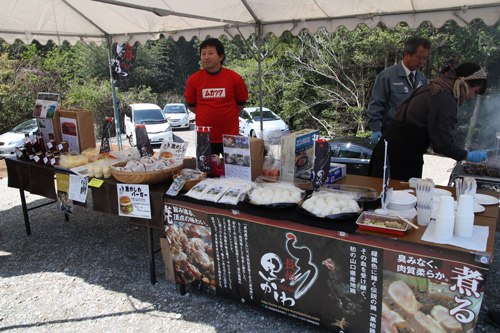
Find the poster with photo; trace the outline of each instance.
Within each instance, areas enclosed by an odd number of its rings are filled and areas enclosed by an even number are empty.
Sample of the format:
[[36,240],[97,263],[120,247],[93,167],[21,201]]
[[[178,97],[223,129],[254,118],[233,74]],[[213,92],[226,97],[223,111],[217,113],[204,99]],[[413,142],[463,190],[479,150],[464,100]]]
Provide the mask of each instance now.
[[118,210],[120,216],[125,216],[141,218],[151,219],[151,206],[149,190],[149,185],[145,184],[123,184],[117,184],[118,202]]
[[223,135],[223,146],[225,166],[225,173],[226,177],[235,177],[250,181],[251,181],[251,166],[250,145],[250,141],[249,137],[243,136]]
[[33,113],[33,117],[54,118],[55,112],[57,105],[59,94],[55,93],[38,93]]
[[55,134],[52,120],[50,119],[39,118],[37,121],[39,132],[42,136],[44,140],[46,147],[50,140],[55,140]]
[[69,152],[75,151],[80,153],[80,149],[78,137],[78,132],[77,121],[78,120],[64,117],[61,117],[60,120],[62,141],[68,142],[68,148]]

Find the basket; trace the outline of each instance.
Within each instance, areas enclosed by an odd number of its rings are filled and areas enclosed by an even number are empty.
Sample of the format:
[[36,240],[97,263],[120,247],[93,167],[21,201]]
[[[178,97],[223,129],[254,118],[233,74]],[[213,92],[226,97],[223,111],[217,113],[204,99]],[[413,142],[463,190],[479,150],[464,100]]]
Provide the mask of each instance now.
[[[115,179],[123,183],[132,184],[156,184],[164,182],[172,179],[173,175],[173,171],[184,168],[182,164],[174,168],[151,171],[139,171],[135,172],[129,171],[123,171],[115,170],[111,167],[111,173]],[[126,162],[119,162],[121,163],[114,164],[113,167],[124,167],[126,164]]]
[[[199,179],[187,180],[186,182],[182,188],[180,192],[186,192],[190,190],[193,187],[204,179],[206,178],[207,174],[204,172],[197,171],[193,171],[193,173],[196,173],[201,174],[201,177],[197,178]],[[181,173],[180,169],[177,169],[173,171],[173,179],[176,179]]]

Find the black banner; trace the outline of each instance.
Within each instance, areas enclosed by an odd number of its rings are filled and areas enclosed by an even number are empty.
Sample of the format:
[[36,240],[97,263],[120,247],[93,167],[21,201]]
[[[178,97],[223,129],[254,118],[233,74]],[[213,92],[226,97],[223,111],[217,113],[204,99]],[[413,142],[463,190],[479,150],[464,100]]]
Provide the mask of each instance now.
[[109,139],[110,135],[109,131],[112,124],[113,118],[106,118],[104,122],[102,136],[100,151],[99,153],[109,152],[111,151]]
[[139,44],[135,43],[133,47],[129,43],[125,43],[121,46],[117,45],[119,44],[114,44],[113,49],[112,69],[113,79],[122,82],[127,82],[132,74],[134,69],[135,64],[136,52]]

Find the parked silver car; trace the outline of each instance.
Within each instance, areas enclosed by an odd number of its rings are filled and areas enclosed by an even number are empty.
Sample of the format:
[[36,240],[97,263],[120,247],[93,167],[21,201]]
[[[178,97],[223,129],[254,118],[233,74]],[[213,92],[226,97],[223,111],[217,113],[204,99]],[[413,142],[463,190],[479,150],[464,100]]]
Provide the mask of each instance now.
[[25,134],[28,134],[31,139],[33,137],[33,133],[37,131],[38,129],[37,123],[35,118],[29,120],[22,123],[11,130],[1,135],[0,136],[0,158],[4,158],[15,154],[15,148],[19,146],[23,146],[24,142]]
[[172,141],[173,139],[172,129],[161,108],[155,104],[143,103],[136,104],[132,104],[128,106],[124,119],[126,135],[132,147],[137,145],[135,127],[139,124],[145,125],[149,139],[152,144],[160,144],[164,140]]
[[184,104],[180,103],[170,103],[165,105],[163,112],[168,120],[170,124],[173,129],[178,128],[190,128],[190,123],[189,114]]

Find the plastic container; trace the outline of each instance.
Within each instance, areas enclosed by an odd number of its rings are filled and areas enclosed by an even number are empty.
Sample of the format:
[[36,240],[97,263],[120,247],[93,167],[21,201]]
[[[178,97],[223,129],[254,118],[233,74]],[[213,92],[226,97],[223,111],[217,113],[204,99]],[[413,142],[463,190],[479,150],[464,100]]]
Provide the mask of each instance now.
[[331,184],[325,184],[319,189],[322,190],[333,191],[337,193],[346,194],[352,197],[353,196],[357,201],[363,203],[363,210],[374,210],[379,207],[381,203],[380,198],[378,193],[375,189],[367,187],[351,185]]
[[[408,224],[401,219],[397,217],[393,217],[369,212],[363,212],[359,217],[356,222],[359,229],[364,230],[384,233],[389,234],[397,235],[401,236],[404,235],[408,228]],[[379,226],[375,225],[369,225],[365,224],[369,219],[374,220],[387,221],[392,222],[396,222],[403,226],[403,229],[399,229],[395,228]],[[413,222],[413,218],[410,222]]]

